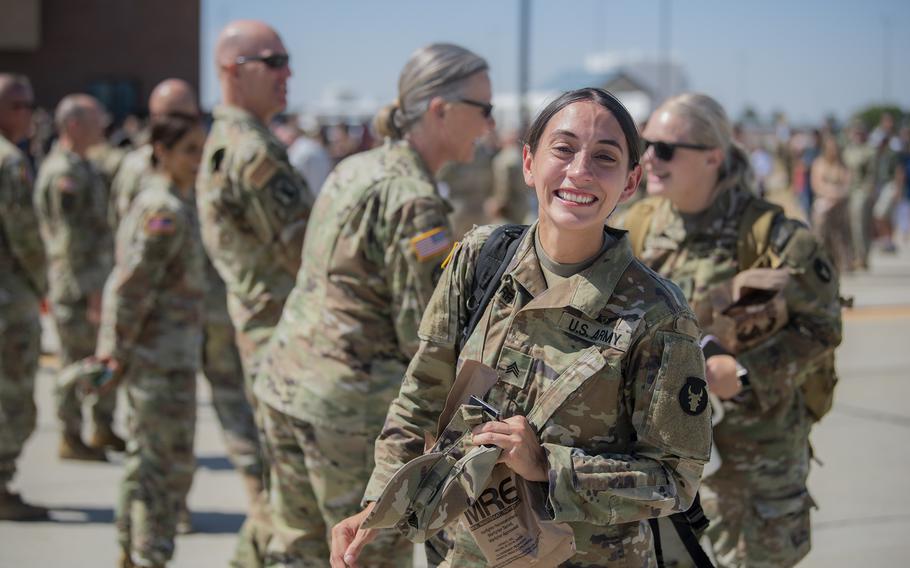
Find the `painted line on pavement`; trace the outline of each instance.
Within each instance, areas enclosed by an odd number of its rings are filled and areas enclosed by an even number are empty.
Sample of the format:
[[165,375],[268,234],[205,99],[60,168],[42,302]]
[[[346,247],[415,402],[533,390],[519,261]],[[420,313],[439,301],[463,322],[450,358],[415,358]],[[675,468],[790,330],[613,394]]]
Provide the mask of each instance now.
[[847,321],[868,320],[889,320],[910,318],[910,305],[884,305],[880,306],[863,306],[846,309],[843,312],[843,319]]

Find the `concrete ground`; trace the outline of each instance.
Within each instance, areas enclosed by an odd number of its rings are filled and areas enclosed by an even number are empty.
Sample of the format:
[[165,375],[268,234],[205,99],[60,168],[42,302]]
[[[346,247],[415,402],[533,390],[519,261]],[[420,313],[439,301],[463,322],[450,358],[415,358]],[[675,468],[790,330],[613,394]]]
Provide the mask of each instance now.
[[[901,566],[910,564],[910,496],[905,479],[910,468],[910,355],[910,251],[896,256],[877,256],[870,274],[843,277],[843,291],[855,297],[857,307],[846,314],[845,340],[837,358],[841,377],[834,409],[813,432],[813,443],[823,466],[814,468],[809,487],[820,508],[813,515],[813,550],[801,567]],[[39,523],[0,522],[0,568],[45,567],[89,568],[114,566],[118,553],[113,525],[113,508],[121,473],[121,456],[113,455],[111,464],[84,464],[59,461],[56,456],[57,426],[53,415],[51,370],[44,367],[38,379],[39,428],[27,444],[15,485],[29,500],[53,507],[52,521]],[[174,568],[226,567],[244,514],[244,495],[239,479],[227,460],[205,382],[200,382],[200,405],[196,443],[199,466],[189,503],[197,533],[178,538]]]

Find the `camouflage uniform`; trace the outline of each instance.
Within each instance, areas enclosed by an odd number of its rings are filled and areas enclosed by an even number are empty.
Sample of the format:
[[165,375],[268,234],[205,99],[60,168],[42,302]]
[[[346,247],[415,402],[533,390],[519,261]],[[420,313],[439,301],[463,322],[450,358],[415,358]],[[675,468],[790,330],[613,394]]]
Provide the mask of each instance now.
[[[235,333],[227,311],[225,285],[211,263],[206,257],[206,272],[209,289],[205,303],[205,322],[202,370],[212,389],[212,402],[223,431],[229,457],[239,471],[258,477],[261,473],[261,460],[258,437],[242,368],[235,341]],[[111,210],[112,223],[117,224],[128,212],[132,204],[149,179],[154,179],[151,168],[152,146],[147,144],[131,152],[125,157],[112,185]]]
[[152,149],[151,144],[146,144],[130,152],[124,157],[120,166],[112,181],[108,207],[108,216],[111,227],[116,230],[120,222],[127,213],[132,203],[142,188],[142,181],[148,174],[151,167]]
[[[784,292],[788,315],[787,325],[763,338],[759,332],[749,346],[735,354],[737,361],[748,370],[750,388],[734,399],[724,402],[724,420],[714,428],[714,441],[723,462],[719,470],[703,481],[702,503],[713,525],[708,529],[720,566],[792,566],[810,551],[809,511],[813,503],[806,489],[810,455],[808,436],[811,424],[799,386],[816,360],[828,353],[842,340],[837,275],[827,254],[804,226],[780,216],[771,224],[769,249],[758,266],[778,264],[791,274]],[[645,232],[641,261],[680,285],[706,332],[720,334],[714,327],[718,320],[716,296],[741,268],[739,259],[740,219],[757,198],[744,188],[734,188],[721,193],[707,211],[690,217],[678,214],[667,199],[647,199],[637,207],[655,207],[649,226],[637,229]],[[737,340],[742,341],[741,330],[737,330]]]
[[867,267],[872,238],[872,213],[875,196],[874,167],[875,151],[867,145],[852,143],[846,146],[843,151],[843,159],[849,173],[849,195],[848,199],[849,231],[851,242],[851,256],[858,269]]
[[[702,357],[697,344],[699,329],[679,290],[634,260],[627,239],[617,230],[609,233],[614,242],[588,268],[548,288],[533,241],[537,225],[531,225],[481,320],[459,354],[457,343],[467,319],[465,300],[470,294],[478,253],[491,228],[486,226],[469,234],[451,259],[425,313],[419,330],[420,344],[376,443],[375,468],[363,499],[375,500],[390,477],[405,463],[423,452],[425,435],[433,435],[457,371],[466,360],[477,360],[495,369],[500,378],[485,398],[505,416],[528,415],[542,391],[567,373],[590,373],[591,378],[548,419],[539,438],[548,460],[547,506],[555,522],[567,522],[574,532],[578,552],[565,566],[655,566],[649,518],[687,509],[693,500],[710,447],[710,421]],[[462,568],[487,565],[462,523],[446,528],[451,542],[445,564]]]
[[[372,467],[372,448],[389,404],[397,392],[408,361],[416,351],[418,323],[441,271],[438,265],[451,246],[447,203],[438,195],[433,178],[416,152],[407,143],[387,141],[383,147],[351,157],[339,164],[323,186],[313,212],[315,221],[307,235],[299,279],[263,360],[256,386],[256,395],[268,408],[264,424],[273,468],[270,498],[277,536],[270,548],[272,566],[288,566],[328,564],[327,531],[336,523],[357,511]],[[366,566],[399,566],[410,564],[411,545],[390,535],[365,552]]]
[[46,292],[46,268],[44,251],[38,230],[38,223],[32,204],[32,175],[25,157],[12,143],[0,135],[0,493],[4,493],[16,471],[15,463],[26,440],[36,426],[36,409],[33,397],[35,375],[38,369],[40,346],[39,302]]
[[237,332],[237,343],[248,382],[255,376],[256,357],[269,338],[280,317],[284,303],[293,286],[299,268],[304,234],[312,203],[312,198],[304,180],[290,165],[284,147],[261,122],[248,113],[236,107],[220,106],[215,109],[213,125],[206,141],[201,169],[197,182],[197,197],[203,241],[210,258],[227,287],[229,313]]
[[448,186],[448,198],[454,207],[451,218],[455,239],[459,239],[475,225],[481,225],[488,222],[484,209],[484,202],[491,196],[493,188],[493,171],[492,167],[493,151],[485,145],[477,145],[472,163],[450,163],[440,175],[440,180]]
[[[204,245],[227,290],[227,306],[233,324],[247,387],[251,393],[258,358],[279,320],[285,301],[292,290],[300,263],[303,239],[312,203],[312,197],[304,180],[289,163],[284,146],[259,120],[240,108],[220,105],[214,111],[214,121],[205,145],[197,186],[197,201]],[[263,543],[270,538],[270,527],[249,518],[241,530],[234,565],[256,567],[261,565]],[[259,423],[257,403],[253,401]]]
[[496,223],[504,222],[509,223],[524,223],[530,211],[530,197],[534,191],[526,185],[523,175],[520,145],[510,145],[499,152],[492,160],[493,182],[493,198],[504,207],[503,218],[492,220]]
[[193,200],[180,197],[164,178],[151,178],[122,223],[117,235],[116,265],[105,287],[101,333],[99,337],[98,357],[111,357],[124,365],[124,385],[129,406],[128,439],[125,472],[118,505],[117,524],[120,544],[139,566],[164,565],[173,555],[176,514],[191,484],[194,463],[193,449],[196,403],[195,375],[201,365],[204,296],[206,292],[205,256],[198,233],[198,224]]
[[205,261],[208,290],[205,301],[205,319],[202,370],[211,387],[212,393],[212,403],[222,429],[228,454],[236,469],[245,474],[258,478],[262,475],[262,459],[258,435],[251,404],[252,394],[245,383],[243,371],[235,339],[235,332],[227,310],[225,285],[207,257]]
[[[57,327],[61,350],[61,362],[63,366],[92,355],[95,351],[98,327],[87,319],[88,297],[101,292],[111,265],[112,239],[106,220],[106,199],[103,178],[89,161],[57,145],[43,162],[36,181],[35,202],[49,264],[49,296],[51,311]],[[78,436],[82,425],[81,405],[76,387],[72,386],[58,390],[57,412],[66,433]],[[108,425],[112,422],[116,393],[112,391],[92,405],[94,423]]]

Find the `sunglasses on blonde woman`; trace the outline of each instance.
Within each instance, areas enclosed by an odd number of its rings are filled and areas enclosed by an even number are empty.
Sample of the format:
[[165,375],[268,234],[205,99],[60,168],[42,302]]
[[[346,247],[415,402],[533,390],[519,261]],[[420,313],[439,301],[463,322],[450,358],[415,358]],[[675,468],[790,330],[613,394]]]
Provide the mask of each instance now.
[[488,118],[491,116],[493,109],[493,105],[490,103],[485,103],[465,98],[458,98],[457,102],[480,108],[484,118]]
[[644,148],[643,153],[650,147],[654,147],[654,155],[659,159],[663,161],[672,161],[676,148],[680,148],[704,151],[713,149],[715,147],[706,145],[687,143],[674,143],[659,141],[652,141],[643,139]]

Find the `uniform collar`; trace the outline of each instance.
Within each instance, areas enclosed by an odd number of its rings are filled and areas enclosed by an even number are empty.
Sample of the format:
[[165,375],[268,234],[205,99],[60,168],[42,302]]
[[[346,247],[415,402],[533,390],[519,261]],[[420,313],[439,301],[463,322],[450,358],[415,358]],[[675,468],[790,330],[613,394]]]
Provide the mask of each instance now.
[[591,266],[548,289],[534,245],[534,236],[538,226],[536,221],[526,233],[516,252],[511,268],[506,274],[522,286],[534,299],[526,305],[524,309],[560,308],[570,306],[575,308],[595,320],[607,305],[622,275],[633,258],[631,247],[625,231],[605,227],[606,232],[617,241],[601,253]]
[[435,179],[433,173],[428,170],[425,163],[417,151],[405,140],[393,140],[387,137],[384,144],[388,151],[401,159],[409,162],[413,165],[415,170],[421,173],[429,183],[435,184]]
[[240,123],[254,129],[265,132],[269,132],[268,128],[260,120],[250,113],[242,108],[230,105],[221,104],[216,106],[213,111],[213,118],[217,120],[223,120],[231,122]]

